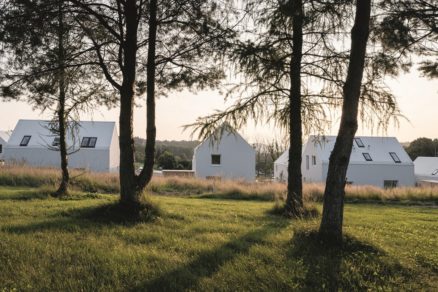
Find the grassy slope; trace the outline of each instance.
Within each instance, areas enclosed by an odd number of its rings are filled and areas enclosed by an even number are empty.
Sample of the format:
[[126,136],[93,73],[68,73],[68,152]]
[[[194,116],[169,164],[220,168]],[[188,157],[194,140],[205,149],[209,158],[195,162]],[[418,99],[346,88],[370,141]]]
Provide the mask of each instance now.
[[382,288],[386,290],[415,289],[438,290],[438,209],[423,207],[412,207],[373,205],[347,205],[345,211],[345,229],[348,235],[346,250],[339,252],[324,249],[313,239],[311,231],[317,228],[319,219],[309,221],[293,222],[266,213],[274,204],[265,202],[168,197],[153,197],[165,214],[154,222],[129,226],[94,222],[83,218],[87,211],[115,200],[114,196],[81,197],[74,200],[32,199],[37,193],[25,194],[26,189],[0,188],[0,288],[24,290],[85,290],[89,291],[128,290],[286,290],[296,289],[323,290],[335,287],[349,290]]

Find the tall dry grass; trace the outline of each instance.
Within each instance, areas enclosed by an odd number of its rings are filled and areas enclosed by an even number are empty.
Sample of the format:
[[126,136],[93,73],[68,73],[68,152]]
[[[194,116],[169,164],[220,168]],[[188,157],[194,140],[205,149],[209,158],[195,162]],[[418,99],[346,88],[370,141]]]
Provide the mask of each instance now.
[[[211,198],[217,198],[272,201],[284,201],[286,197],[286,184],[271,182],[250,182],[225,180],[209,180],[185,177],[154,177],[147,188],[148,192],[162,195],[195,196]],[[346,189],[346,200],[350,202],[382,202],[405,201],[426,202],[438,205],[438,188],[426,187],[408,187],[388,189],[383,189],[371,186],[354,186],[348,185]],[[60,178],[60,170],[52,168],[34,168],[23,166],[1,166],[0,171],[0,185],[7,186],[26,186],[30,187],[51,186],[58,185]],[[72,169],[71,173],[73,189],[89,192],[119,193],[119,181],[118,174],[85,172]],[[303,190],[305,202],[321,202],[323,197],[324,184],[304,184]]]

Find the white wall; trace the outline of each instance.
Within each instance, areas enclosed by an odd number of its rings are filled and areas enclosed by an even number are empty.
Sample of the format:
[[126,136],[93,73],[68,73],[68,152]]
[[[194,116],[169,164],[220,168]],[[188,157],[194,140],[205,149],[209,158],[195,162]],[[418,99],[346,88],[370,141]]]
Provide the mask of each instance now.
[[[407,186],[414,186],[415,184],[414,165],[374,164],[350,164],[347,171],[347,181],[352,182],[353,185],[371,185],[379,187],[384,187],[384,180],[398,180],[398,187]],[[328,163],[323,163],[323,176],[322,181],[325,182],[328,170]]]
[[[222,137],[221,142],[211,146],[210,139],[206,140],[197,147],[194,152],[193,163],[192,169],[194,170],[197,177],[205,178],[208,176],[217,176],[229,179],[242,179],[250,181],[254,180],[256,175],[255,168],[255,150],[239,135],[227,134],[225,133]],[[221,154],[221,165],[211,165],[211,154]]]
[[[320,155],[318,155],[317,150],[314,143],[306,143],[304,147],[301,166],[303,182],[319,182],[323,181],[323,163],[321,159]],[[314,165],[312,160],[312,156],[315,156],[316,160],[316,164]],[[307,165],[307,158],[308,160],[308,168]]]
[[109,171],[112,172],[119,172],[120,160],[119,138],[118,136],[116,128],[114,127],[111,143],[109,151]]
[[[4,159],[8,164],[21,163],[37,167],[60,167],[60,153],[57,151],[53,151],[46,148],[18,147],[13,147],[7,146],[4,152]],[[70,168],[82,168],[98,172],[106,172],[110,171],[109,164],[109,149],[102,149],[82,148],[77,152],[71,154],[68,159]]]
[[288,165],[283,163],[274,163],[274,177],[275,181],[280,182],[286,182],[288,178]]
[[3,160],[3,156],[7,142],[5,141],[1,138],[0,139],[0,145],[2,145],[2,153],[0,153],[0,160]]

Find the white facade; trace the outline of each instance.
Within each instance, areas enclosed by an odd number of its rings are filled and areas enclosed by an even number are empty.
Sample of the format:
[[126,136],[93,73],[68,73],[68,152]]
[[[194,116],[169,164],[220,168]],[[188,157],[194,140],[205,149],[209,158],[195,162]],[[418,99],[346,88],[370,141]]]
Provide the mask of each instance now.
[[7,132],[3,131],[0,131],[0,161],[3,161],[3,157],[4,149],[7,144],[10,137],[10,136]]
[[415,174],[417,182],[421,184],[423,183],[432,184],[438,184],[438,157],[417,157],[415,161],[414,162],[415,170]]
[[[414,164],[400,143],[393,137],[359,137],[358,135],[353,143],[353,147],[347,172],[347,182],[354,185],[373,185],[378,187],[411,186],[415,186]],[[330,155],[335,143],[336,136],[310,136],[303,148],[302,164],[301,168],[304,182],[314,182],[318,183],[326,181]],[[288,156],[282,158],[283,154],[274,164],[274,168],[281,169],[281,163],[287,163]],[[274,169],[274,175],[276,180],[280,180],[279,172],[276,173]],[[287,167],[285,176],[287,179]]]
[[241,179],[249,181],[255,180],[256,173],[255,166],[255,161],[256,153],[255,149],[242,138],[238,133],[230,131],[224,128],[219,139],[208,138],[195,148],[192,164],[192,168],[195,172],[195,176],[202,178],[217,177],[229,179]]
[[[74,135],[70,134],[67,137],[68,152],[71,153],[68,158],[70,168],[79,168],[99,172],[118,172],[120,155],[117,130],[114,122],[100,122],[82,121],[77,128]],[[49,121],[35,120],[19,120],[4,150],[4,159],[7,164],[24,164],[39,167],[60,167],[60,155],[56,145],[56,135],[50,131]]]

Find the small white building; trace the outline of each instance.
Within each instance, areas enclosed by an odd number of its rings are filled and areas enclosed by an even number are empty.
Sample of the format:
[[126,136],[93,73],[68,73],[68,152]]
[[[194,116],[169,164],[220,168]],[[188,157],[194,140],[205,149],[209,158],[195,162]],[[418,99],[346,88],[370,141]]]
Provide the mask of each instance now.
[[228,125],[224,125],[217,133],[218,137],[210,137],[205,140],[194,149],[194,154],[192,162],[192,168],[195,172],[195,177],[206,178],[242,179],[248,181],[254,181],[256,174],[255,164],[256,156],[256,150],[236,132],[231,130]]
[[[373,185],[379,187],[415,186],[414,164],[402,146],[395,137],[373,137],[357,136],[354,140],[349,166],[347,172],[347,183],[355,185]],[[330,155],[334,147],[336,136],[310,136],[307,142],[303,147],[303,156],[301,168],[304,182],[313,182],[318,183],[326,181]],[[281,181],[280,173],[283,172],[283,181],[287,179],[287,174],[288,152],[285,153],[274,164],[274,176],[276,180]],[[286,161],[286,168],[283,167]]]
[[414,162],[415,170],[415,174],[418,185],[431,185],[438,186],[438,157],[417,157]]
[[8,133],[4,131],[0,131],[0,161],[3,161],[3,155],[4,149],[6,145],[7,144],[10,137],[9,133]]
[[[77,168],[100,172],[114,172],[118,171],[120,158],[118,135],[115,122],[104,122],[82,121],[78,125],[73,132],[67,135],[68,152],[71,153],[68,158],[70,168]],[[59,137],[50,130],[50,122],[42,120],[19,120],[4,150],[4,159],[7,164],[24,164],[37,167],[60,167],[59,139]]]

